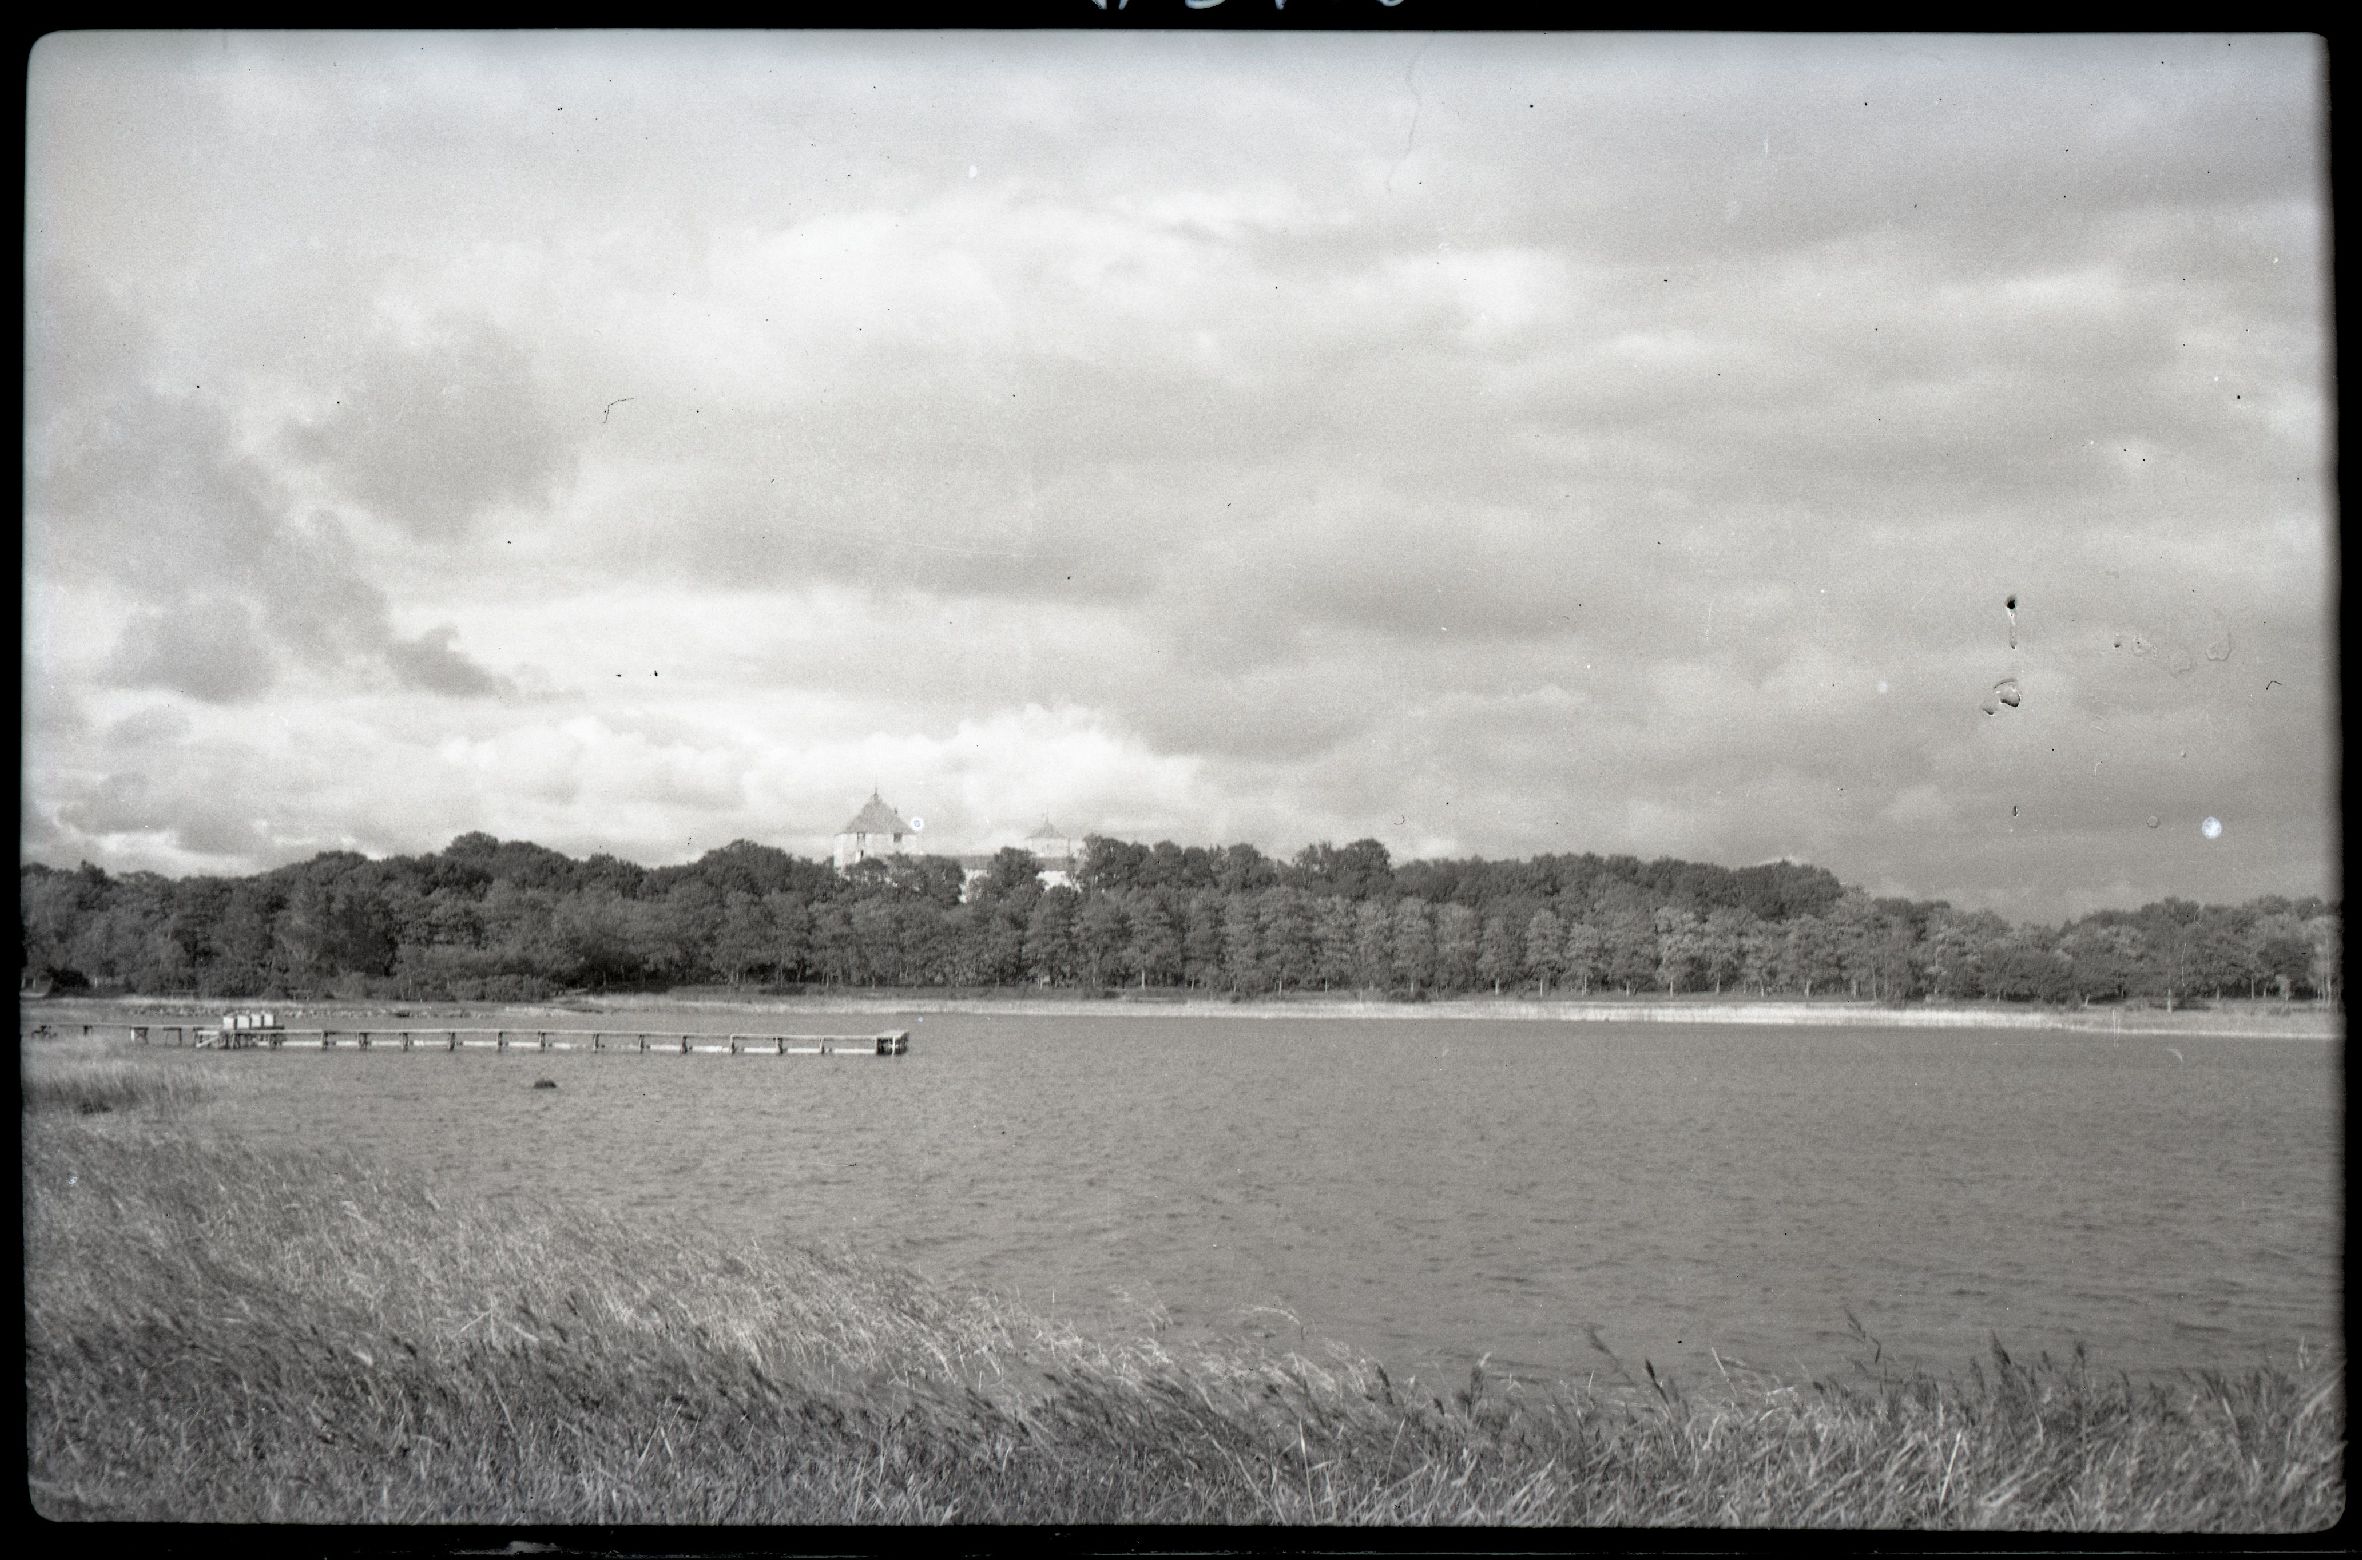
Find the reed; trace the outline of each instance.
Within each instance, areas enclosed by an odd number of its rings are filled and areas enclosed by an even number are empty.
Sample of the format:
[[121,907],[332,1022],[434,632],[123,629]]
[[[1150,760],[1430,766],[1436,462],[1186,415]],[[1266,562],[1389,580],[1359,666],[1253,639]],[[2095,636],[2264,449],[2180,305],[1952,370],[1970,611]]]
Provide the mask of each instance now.
[[41,1047],[20,1051],[20,1097],[25,1113],[64,1112],[97,1115],[125,1111],[156,1115],[178,1115],[213,1097],[213,1081],[181,1059],[125,1057],[109,1049],[58,1054]]
[[993,1296],[954,1293],[854,1253],[691,1238],[560,1205],[461,1196],[352,1158],[292,1154],[206,1134],[200,1120],[28,1112],[24,1148],[29,1479],[35,1507],[53,1518],[217,1521],[559,1523],[1243,1523],[1660,1525],[2314,1531],[2343,1514],[2343,1368],[2326,1360],[2142,1387],[2076,1360],[2019,1362],[1999,1348],[1959,1378],[1891,1377],[1786,1384],[1729,1373],[1695,1396],[1656,1373],[1544,1390],[1474,1375],[1455,1392],[1414,1391],[1362,1360],[1171,1345],[1152,1332],[1087,1337]]

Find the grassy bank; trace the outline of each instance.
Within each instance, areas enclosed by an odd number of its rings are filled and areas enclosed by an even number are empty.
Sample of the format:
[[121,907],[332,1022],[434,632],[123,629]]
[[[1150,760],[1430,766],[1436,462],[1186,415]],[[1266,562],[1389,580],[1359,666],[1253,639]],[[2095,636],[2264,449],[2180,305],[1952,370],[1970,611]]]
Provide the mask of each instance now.
[[463,1196],[356,1161],[263,1150],[209,1132],[200,1072],[168,1085],[42,1082],[45,1069],[82,1065],[28,1053],[24,1139],[29,1477],[35,1506],[50,1517],[338,1522],[1533,1523],[2314,1531],[2343,1512],[2343,1372],[2325,1364],[2142,1389],[2083,1367],[1992,1357],[1961,1378],[1663,1385],[1643,1366],[1638,1390],[1505,1388],[1478,1376],[1446,1395],[1411,1390],[1358,1361],[1167,1348],[1152,1335],[1087,1338],[989,1296],[951,1293],[857,1256],[685,1239],[570,1208]]

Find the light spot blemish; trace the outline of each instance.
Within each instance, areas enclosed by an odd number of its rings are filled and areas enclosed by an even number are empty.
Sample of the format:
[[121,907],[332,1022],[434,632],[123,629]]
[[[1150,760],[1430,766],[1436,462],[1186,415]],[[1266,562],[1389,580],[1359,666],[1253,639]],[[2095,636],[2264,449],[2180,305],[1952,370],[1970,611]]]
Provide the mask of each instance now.
[[2161,818],[2157,814],[2150,814],[2147,819],[2147,827],[2153,830],[2158,829],[2161,825]]
[[2223,831],[2223,826],[2219,819],[2210,815],[2203,820],[2200,826],[2200,832],[2208,840],[2219,838]]

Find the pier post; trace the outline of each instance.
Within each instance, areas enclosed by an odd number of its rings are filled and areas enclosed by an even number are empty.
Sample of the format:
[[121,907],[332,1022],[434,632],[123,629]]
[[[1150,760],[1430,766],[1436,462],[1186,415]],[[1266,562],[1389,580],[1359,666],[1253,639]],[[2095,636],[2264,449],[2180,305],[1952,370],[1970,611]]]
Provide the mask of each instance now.
[[365,1031],[359,1033],[358,1042],[359,1048],[365,1051],[371,1048],[369,1033]]
[[638,1035],[639,1050],[644,1054],[648,1051],[648,1037],[645,1033]]
[[496,1030],[496,1051],[505,1052],[508,1048],[505,1030]]
[[783,1056],[786,1052],[786,1043],[784,1035],[776,1037],[777,1053]]
[[739,1054],[740,1048],[739,1042],[736,1037],[732,1037],[729,1041],[729,1054],[734,1056]]
[[539,1046],[540,1050],[547,1051],[550,1047],[549,1037],[546,1031],[538,1032]]
[[602,1051],[602,1038],[599,1032],[593,1031],[591,1037],[591,1045],[594,1052]]
[[82,1026],[83,1033],[85,1037],[89,1036],[92,1032],[93,1026],[87,1023]]
[[681,1043],[680,1047],[682,1055],[688,1054],[690,1047],[690,1035],[684,1034],[680,1037]]

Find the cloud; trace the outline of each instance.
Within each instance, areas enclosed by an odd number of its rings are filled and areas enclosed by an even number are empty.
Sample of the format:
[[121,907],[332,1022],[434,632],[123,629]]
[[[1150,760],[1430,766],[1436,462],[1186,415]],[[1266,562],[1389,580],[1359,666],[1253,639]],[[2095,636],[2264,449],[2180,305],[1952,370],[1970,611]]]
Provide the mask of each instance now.
[[111,682],[122,688],[171,690],[211,704],[249,701],[266,691],[277,677],[273,660],[250,603],[218,600],[195,600],[174,614],[145,608],[125,622],[107,670]]
[[516,685],[507,678],[494,676],[451,648],[457,630],[446,624],[410,640],[396,640],[386,645],[385,656],[403,685],[426,692],[457,697],[476,697],[513,693]]
[[[259,862],[322,842],[425,849],[472,827],[664,860],[738,834],[814,851],[873,783],[956,838],[1034,822],[1272,847],[1373,833],[1400,851],[1628,850],[1747,860],[1782,854],[2016,913],[2122,880],[2183,892],[2323,881],[2335,824],[2326,230],[2319,46],[2305,39],[1713,38],[1186,38],[1154,51],[1082,36],[759,38],[248,36],[66,40],[37,59],[28,123],[27,765],[45,849],[226,862],[118,823],[174,818]],[[2168,852],[2145,824],[2194,806],[2242,820],[2228,849]],[[197,787],[236,777],[254,816],[216,816]],[[2007,675],[2025,703],[1991,718],[1978,704]]]
[[209,860],[217,871],[228,865],[234,871],[272,854],[274,844],[266,822],[253,817],[254,801],[235,785],[191,786],[178,777],[159,782],[138,769],[110,774],[56,808],[57,833],[100,855],[135,864],[166,863],[181,869]]
[[338,493],[420,542],[446,541],[470,528],[487,509],[506,504],[540,507],[567,470],[569,453],[528,358],[520,346],[482,320],[438,319],[405,339],[379,340],[350,364],[330,404],[317,418],[296,423],[283,436],[290,451],[320,466]]
[[[28,352],[28,395],[34,432],[27,476],[28,581],[57,595],[62,607],[113,622],[112,645],[87,668],[97,686],[172,690],[209,703],[249,703],[265,697],[292,672],[343,680],[390,676],[425,691],[466,697],[507,686],[452,645],[451,635],[405,642],[395,634],[387,593],[369,578],[372,562],[339,519],[302,502],[303,474],[278,469],[241,435],[234,397],[208,394],[200,381],[172,391],[157,385],[157,349],[116,296],[69,279],[53,278],[42,285],[58,302]],[[103,347],[104,374],[78,359],[67,345],[83,331]]]

